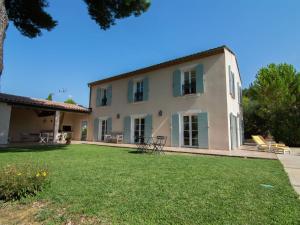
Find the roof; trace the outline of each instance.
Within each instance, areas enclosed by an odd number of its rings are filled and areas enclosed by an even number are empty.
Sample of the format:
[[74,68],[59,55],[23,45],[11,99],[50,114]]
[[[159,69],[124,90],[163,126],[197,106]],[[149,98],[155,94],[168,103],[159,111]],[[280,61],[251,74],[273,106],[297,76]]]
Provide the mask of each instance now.
[[132,76],[141,74],[168,67],[198,59],[204,58],[215,55],[224,53],[225,49],[232,53],[234,55],[235,55],[233,51],[226,46],[224,45],[219,47],[200,52],[186,56],[167,61],[147,67],[124,73],[114,76],[96,81],[88,83],[89,88],[90,87],[96,85],[105,83],[130,77]]
[[0,93],[0,102],[4,102],[13,105],[17,105],[34,107],[46,109],[51,110],[56,110],[67,111],[85,113],[89,113],[90,109],[83,107],[83,106],[65,103],[52,101],[41,99],[13,95],[4,93]]

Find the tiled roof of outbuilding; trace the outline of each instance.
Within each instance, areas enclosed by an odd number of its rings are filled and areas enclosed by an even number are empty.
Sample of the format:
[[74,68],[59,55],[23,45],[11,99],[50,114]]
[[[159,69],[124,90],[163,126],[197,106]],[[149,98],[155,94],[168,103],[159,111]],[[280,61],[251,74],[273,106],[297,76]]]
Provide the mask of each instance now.
[[35,107],[52,110],[70,111],[74,112],[89,113],[90,109],[84,107],[79,105],[70,104],[61,102],[58,102],[41,99],[13,95],[4,93],[0,93],[0,102],[4,102],[13,105],[19,105]]

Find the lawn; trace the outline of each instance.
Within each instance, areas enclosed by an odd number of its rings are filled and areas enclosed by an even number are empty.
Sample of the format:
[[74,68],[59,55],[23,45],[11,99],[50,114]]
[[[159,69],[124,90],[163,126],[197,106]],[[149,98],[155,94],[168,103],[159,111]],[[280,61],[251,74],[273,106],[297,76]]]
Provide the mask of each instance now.
[[[300,224],[300,200],[290,185],[287,176],[278,160],[260,160],[224,157],[177,155],[160,155],[136,154],[134,150],[90,145],[72,145],[65,147],[42,147],[23,149],[14,149],[0,150],[0,167],[13,163],[36,162],[46,163],[50,171],[51,184],[36,196],[26,200],[25,205],[34,202],[47,202],[46,206],[40,209],[35,219],[51,224],[57,224],[72,220],[77,220],[82,217],[90,218],[89,223],[116,224],[189,224]],[[260,184],[266,184],[274,186],[269,188]],[[16,204],[21,205],[24,200]]]

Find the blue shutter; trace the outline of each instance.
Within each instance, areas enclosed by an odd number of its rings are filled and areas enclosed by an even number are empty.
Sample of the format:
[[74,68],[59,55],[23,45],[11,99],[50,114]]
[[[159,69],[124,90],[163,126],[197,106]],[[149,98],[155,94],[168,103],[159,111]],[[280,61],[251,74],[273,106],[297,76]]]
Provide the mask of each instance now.
[[149,99],[149,79],[147,76],[145,79],[144,77],[143,84],[143,100],[146,101]]
[[240,103],[240,92],[239,83],[237,83],[237,93],[238,103]]
[[131,129],[131,120],[130,116],[126,116],[125,118],[124,116],[124,143],[130,143]]
[[235,77],[233,72],[232,75],[232,91],[233,95],[232,95],[234,99],[235,97]]
[[238,143],[237,138],[237,123],[236,118],[231,112],[230,115],[230,128],[231,144],[231,150],[237,149],[236,148]]
[[109,135],[112,131],[112,118],[108,118],[107,121],[107,131]]
[[179,114],[173,114],[172,117],[172,146],[175,147],[179,147],[179,138],[180,140],[179,133]]
[[198,138],[199,148],[208,148],[208,113],[206,112],[202,112],[198,114]]
[[112,85],[110,85],[112,84],[108,85],[107,90],[107,105],[110,106],[112,101]]
[[148,137],[152,137],[152,127],[153,129],[152,124],[152,115],[147,115],[145,118],[145,135],[146,139]]
[[94,137],[94,141],[98,141],[98,137],[99,127],[99,119],[97,118],[95,119],[94,120],[94,133],[93,131]]
[[174,97],[181,96],[181,71],[179,70],[177,70],[173,72],[173,95]]
[[204,81],[203,76],[204,72],[203,69],[203,65],[200,64],[196,66],[196,92],[199,93],[203,93],[204,91]]
[[128,103],[132,103],[133,101],[133,82],[134,81],[130,80],[128,82],[128,94],[127,92],[128,96]]
[[101,105],[101,88],[97,88],[96,93],[96,107],[102,106]]

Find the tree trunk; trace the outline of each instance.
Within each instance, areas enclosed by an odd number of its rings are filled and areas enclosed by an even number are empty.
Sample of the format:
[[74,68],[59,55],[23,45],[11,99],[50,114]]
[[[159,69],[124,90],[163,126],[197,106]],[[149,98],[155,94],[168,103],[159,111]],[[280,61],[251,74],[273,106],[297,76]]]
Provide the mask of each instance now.
[[5,33],[8,25],[8,18],[5,6],[5,0],[0,0],[0,76],[1,76],[3,69],[3,46],[5,37]]

